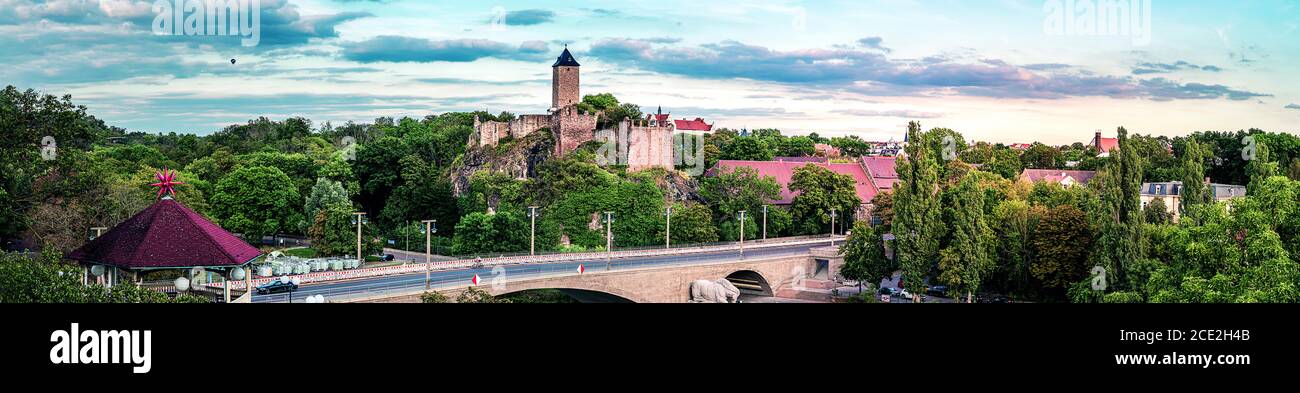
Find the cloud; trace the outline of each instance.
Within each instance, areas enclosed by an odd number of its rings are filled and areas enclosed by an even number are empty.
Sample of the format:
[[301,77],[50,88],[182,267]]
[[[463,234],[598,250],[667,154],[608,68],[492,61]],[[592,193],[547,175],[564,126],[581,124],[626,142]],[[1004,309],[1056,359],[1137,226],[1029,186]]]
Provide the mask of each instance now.
[[1140,64],[1133,68],[1132,72],[1134,75],[1163,74],[1175,72],[1183,70],[1199,70],[1209,72],[1221,72],[1222,68],[1211,65],[1200,66],[1189,62],[1180,60],[1174,63],[1157,63],[1145,62]]
[[433,40],[400,36],[380,36],[364,41],[343,44],[343,55],[345,59],[366,63],[379,62],[470,62],[485,58],[497,58],[523,60],[538,60],[547,57],[548,47],[544,41],[529,41],[517,46],[484,39],[469,39]]
[[909,119],[932,119],[944,117],[938,113],[927,112],[908,110],[834,110],[830,112],[849,116],[868,117],[889,117]]
[[521,10],[508,12],[505,16],[504,22],[506,25],[519,26],[529,26],[553,22],[555,15],[553,11],[538,9],[528,9],[526,10]]
[[887,53],[891,53],[892,49],[883,46],[883,38],[879,37],[867,37],[857,41],[860,45],[866,48],[881,51]]
[[1123,76],[1101,76],[1083,72],[1066,72],[1073,67],[1058,64],[1021,67],[996,59],[985,59],[975,63],[963,62],[944,56],[931,56],[918,61],[892,60],[877,51],[840,48],[830,49],[804,49],[783,51],[731,41],[688,47],[664,46],[643,40],[608,38],[593,43],[588,56],[619,65],[660,73],[707,79],[740,79],[840,89],[870,95],[935,95],[958,94],[1004,98],[1030,98],[1053,99],[1072,97],[1099,96],[1118,98],[1144,98],[1158,100],[1223,98],[1237,100],[1270,95],[1229,88],[1225,86],[1194,83],[1182,84],[1161,78],[1147,80]]

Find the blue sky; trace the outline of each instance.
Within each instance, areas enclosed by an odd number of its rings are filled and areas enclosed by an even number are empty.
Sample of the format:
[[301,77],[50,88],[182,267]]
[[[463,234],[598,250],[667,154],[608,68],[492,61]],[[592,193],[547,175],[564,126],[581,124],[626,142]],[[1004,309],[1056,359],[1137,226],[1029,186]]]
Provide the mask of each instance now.
[[0,0],[0,83],[73,97],[111,124],[138,131],[208,133],[251,118],[303,116],[320,123],[367,122],[378,116],[421,116],[449,111],[478,110],[543,113],[549,103],[549,66],[567,43],[583,66],[583,93],[610,92],[649,111],[661,106],[677,118],[703,117],[726,128],[776,127],[793,133],[854,134],[870,139],[899,138],[908,120],[955,129],[973,139],[1007,142],[1071,143],[1122,125],[1135,132],[1174,135],[1200,130],[1257,128],[1294,133],[1300,120],[1300,9],[1294,1],[1171,1],[1137,2],[1139,16],[1150,12],[1150,36],[1052,30],[1051,9],[1078,6],[1072,21],[1088,15],[1087,0],[647,1],[561,1],[261,0],[259,45],[242,46],[238,37],[155,35],[153,0]]

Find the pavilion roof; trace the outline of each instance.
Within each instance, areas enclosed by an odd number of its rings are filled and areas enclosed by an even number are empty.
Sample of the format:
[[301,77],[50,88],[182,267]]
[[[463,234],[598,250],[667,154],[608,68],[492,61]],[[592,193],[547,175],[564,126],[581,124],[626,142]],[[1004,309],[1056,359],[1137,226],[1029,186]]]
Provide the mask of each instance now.
[[67,259],[85,263],[109,265],[129,269],[179,268],[190,267],[220,267],[244,265],[261,255],[260,251],[173,199],[164,198],[68,255]]

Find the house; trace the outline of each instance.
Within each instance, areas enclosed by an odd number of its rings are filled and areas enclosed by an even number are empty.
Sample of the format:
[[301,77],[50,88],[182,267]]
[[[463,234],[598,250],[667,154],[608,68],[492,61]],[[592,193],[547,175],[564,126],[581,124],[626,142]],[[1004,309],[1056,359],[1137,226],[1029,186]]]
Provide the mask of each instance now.
[[1119,141],[1118,138],[1103,138],[1100,130],[1095,132],[1095,136],[1089,146],[1093,148],[1098,157],[1109,157],[1111,151],[1118,149],[1119,145]]
[[838,158],[842,156],[841,150],[829,144],[819,143],[815,145],[816,154],[821,157]]
[[681,132],[695,134],[706,134],[711,132],[713,128],[713,125],[706,122],[701,118],[698,117],[693,120],[688,120],[684,119],[680,120],[674,120],[675,127],[678,132]]
[[[1157,199],[1162,200],[1167,211],[1172,214],[1174,222],[1178,222],[1181,214],[1180,209],[1183,183],[1178,181],[1168,182],[1143,183],[1140,195],[1141,205],[1144,210]],[[1222,202],[1246,196],[1246,186],[1211,183],[1209,185],[1213,192],[1214,202]]]
[[1021,173],[1020,180],[1032,183],[1055,183],[1067,187],[1078,185],[1085,185],[1095,177],[1098,172],[1092,171],[1068,170],[1036,169],[1026,169]]
[[1011,150],[1022,151],[1028,150],[1032,148],[1033,144],[1025,143],[1014,143],[1008,146]]
[[809,165],[816,165],[830,170],[838,174],[851,176],[854,180],[856,194],[860,201],[860,205],[854,213],[855,220],[862,220],[869,219],[872,207],[869,202],[880,192],[875,186],[864,167],[857,163],[804,162],[796,161],[744,161],[722,160],[705,175],[714,176],[720,171],[727,171],[742,167],[753,168],[760,176],[773,178],[781,187],[781,193],[778,199],[769,202],[775,205],[791,205],[798,193],[790,190],[789,187],[796,169]]

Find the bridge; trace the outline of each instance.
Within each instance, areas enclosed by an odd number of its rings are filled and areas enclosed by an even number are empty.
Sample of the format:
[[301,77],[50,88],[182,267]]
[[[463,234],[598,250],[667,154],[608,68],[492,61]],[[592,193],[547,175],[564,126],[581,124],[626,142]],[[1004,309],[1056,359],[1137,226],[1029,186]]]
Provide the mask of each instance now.
[[[742,258],[739,244],[663,250],[644,250],[628,252],[570,254],[498,261],[486,260],[480,269],[466,266],[447,268],[429,272],[429,283],[432,289],[453,298],[472,286],[496,296],[538,289],[557,289],[582,302],[680,303],[689,301],[689,287],[692,281],[728,279],[748,296],[789,296],[803,289],[806,282],[830,279],[843,263],[837,248],[843,237],[777,239],[760,242],[746,242]],[[322,295],[330,302],[419,302],[420,295],[426,292],[426,273],[417,267],[418,273],[407,269],[408,273],[306,284],[292,295],[292,301],[300,302],[309,296]],[[256,295],[253,302],[289,302],[290,294]],[[472,282],[474,276],[480,277],[477,285]]]

